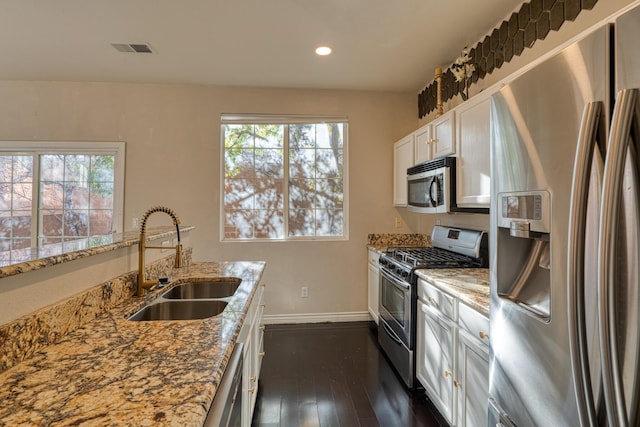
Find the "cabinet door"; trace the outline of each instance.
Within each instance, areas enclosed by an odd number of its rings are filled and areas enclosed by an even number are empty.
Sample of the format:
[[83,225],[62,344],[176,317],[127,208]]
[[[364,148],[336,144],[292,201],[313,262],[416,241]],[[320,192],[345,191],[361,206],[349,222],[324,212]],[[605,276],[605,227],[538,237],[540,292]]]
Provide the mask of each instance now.
[[489,208],[490,204],[490,99],[488,94],[482,94],[482,98],[469,101],[468,105],[462,104],[456,111],[458,151],[456,166],[456,199],[459,207],[470,207]]
[[431,123],[432,131],[432,138],[431,155],[433,159],[454,154],[456,149],[454,134],[454,112],[453,110],[436,119]]
[[456,328],[452,322],[441,317],[423,302],[418,299],[417,322],[416,358],[416,376],[424,387],[426,393],[448,423],[452,425],[454,412],[453,383],[453,362]]
[[419,164],[432,159],[431,150],[431,144],[432,140],[431,131],[431,125],[429,124],[422,127],[415,132],[415,159],[414,163]]
[[263,300],[264,292],[264,283],[259,286],[248,310],[246,318],[239,335],[239,341],[244,343],[243,356],[243,373],[242,384],[243,388],[242,405],[242,425],[246,427],[250,427],[255,406],[258,391],[260,370],[264,354],[263,345],[263,327],[262,322],[264,306]]
[[458,368],[454,384],[456,388],[457,398],[457,419],[456,426],[463,427],[484,427],[488,425],[489,374],[489,350],[488,346],[480,342],[465,331],[460,330],[458,338]]
[[253,328],[254,324],[248,324],[247,338],[244,342],[243,357],[243,370],[242,385],[243,389],[242,398],[242,423],[243,427],[248,427],[250,425],[253,414],[257,384],[253,379],[255,358],[255,346]]
[[375,265],[368,263],[368,310],[374,320],[377,325],[378,323],[378,314],[379,292],[379,268]]
[[394,144],[394,185],[393,202],[394,206],[407,206],[407,189],[406,170],[414,164],[414,141],[413,134],[412,134]]

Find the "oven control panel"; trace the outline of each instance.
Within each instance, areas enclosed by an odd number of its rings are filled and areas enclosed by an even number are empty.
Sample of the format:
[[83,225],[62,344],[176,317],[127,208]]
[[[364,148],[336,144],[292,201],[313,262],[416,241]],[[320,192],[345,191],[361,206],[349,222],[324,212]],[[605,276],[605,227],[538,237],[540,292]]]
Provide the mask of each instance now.
[[432,231],[431,238],[432,246],[444,249],[475,258],[479,258],[482,254],[487,244],[487,236],[486,232],[482,231],[441,226],[435,226]]

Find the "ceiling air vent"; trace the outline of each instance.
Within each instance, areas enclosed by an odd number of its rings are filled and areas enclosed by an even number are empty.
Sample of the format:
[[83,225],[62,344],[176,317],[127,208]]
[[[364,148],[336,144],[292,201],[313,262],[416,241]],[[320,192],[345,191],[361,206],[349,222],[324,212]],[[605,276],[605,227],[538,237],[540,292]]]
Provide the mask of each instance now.
[[153,53],[150,44],[131,44],[115,43],[110,44],[119,52],[142,53]]

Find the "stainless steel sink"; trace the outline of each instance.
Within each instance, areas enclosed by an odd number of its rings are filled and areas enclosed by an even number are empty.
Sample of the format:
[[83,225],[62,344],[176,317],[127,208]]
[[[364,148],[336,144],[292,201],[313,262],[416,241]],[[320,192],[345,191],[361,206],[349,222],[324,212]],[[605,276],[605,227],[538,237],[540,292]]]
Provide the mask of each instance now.
[[163,298],[170,299],[197,299],[220,298],[232,297],[240,285],[241,279],[233,279],[198,281],[185,283],[174,287],[162,295]]
[[209,300],[195,301],[180,301],[175,300],[171,301],[165,301],[154,303],[143,308],[128,318],[128,320],[135,321],[151,321],[188,320],[203,319],[216,316],[223,312],[228,303],[224,301],[213,301]]

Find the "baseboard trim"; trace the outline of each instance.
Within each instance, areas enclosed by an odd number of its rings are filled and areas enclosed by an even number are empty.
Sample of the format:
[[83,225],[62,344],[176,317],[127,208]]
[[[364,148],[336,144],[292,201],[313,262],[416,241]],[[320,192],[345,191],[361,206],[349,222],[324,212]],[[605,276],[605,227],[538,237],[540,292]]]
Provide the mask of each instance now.
[[370,320],[369,314],[366,310],[362,312],[325,313],[299,314],[275,315],[264,315],[264,324],[292,324],[313,323],[336,322],[347,322],[366,321]]

